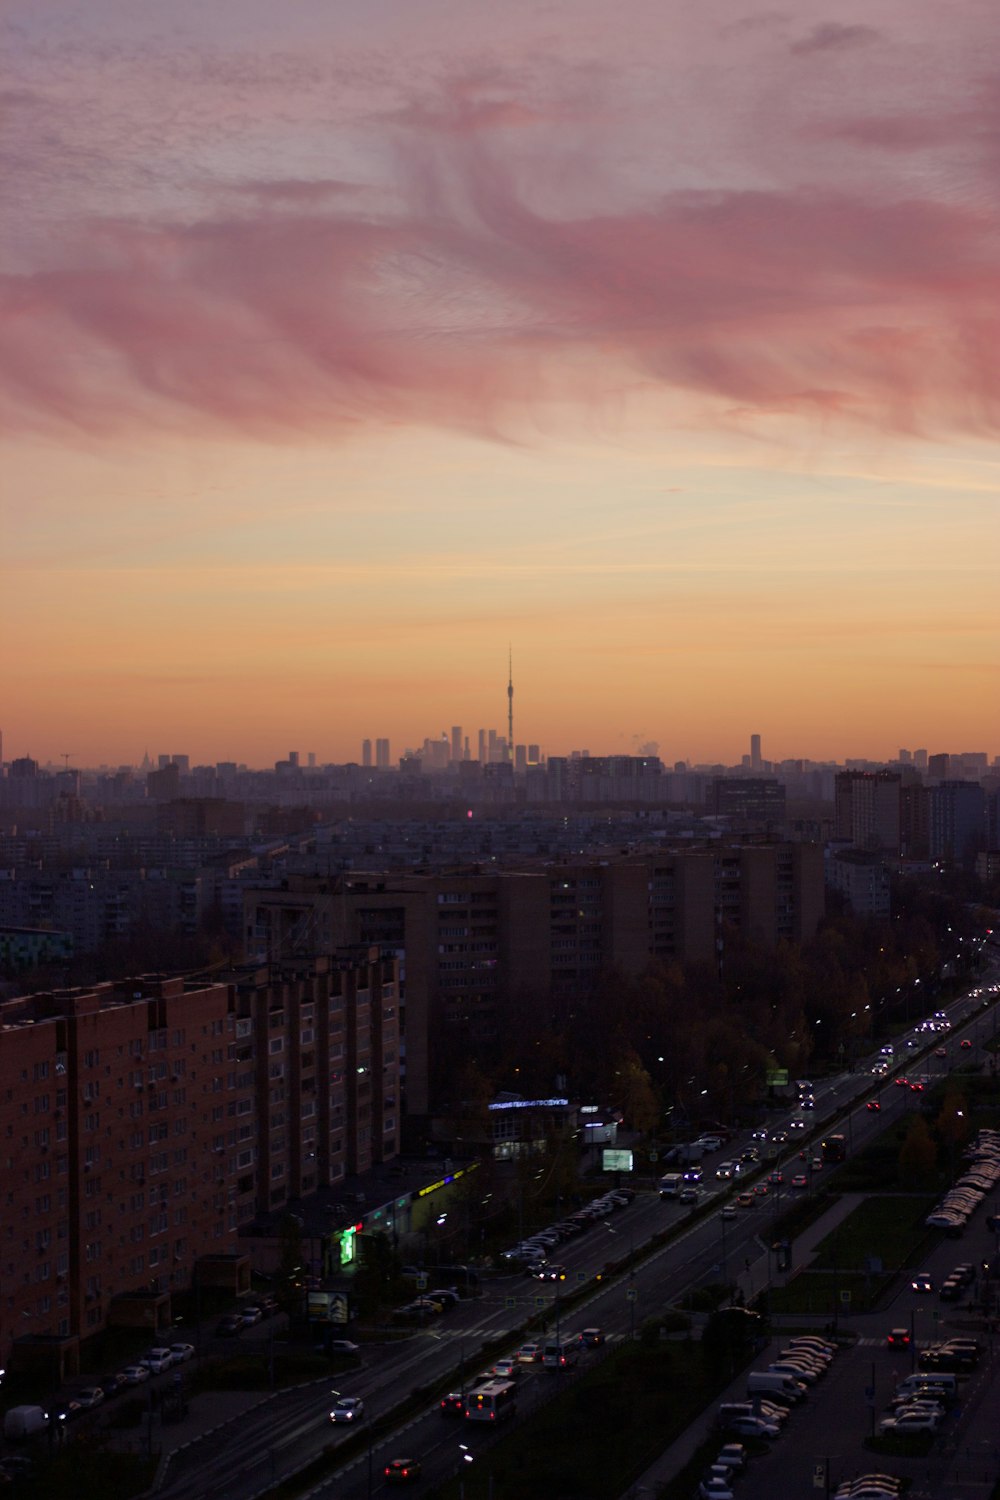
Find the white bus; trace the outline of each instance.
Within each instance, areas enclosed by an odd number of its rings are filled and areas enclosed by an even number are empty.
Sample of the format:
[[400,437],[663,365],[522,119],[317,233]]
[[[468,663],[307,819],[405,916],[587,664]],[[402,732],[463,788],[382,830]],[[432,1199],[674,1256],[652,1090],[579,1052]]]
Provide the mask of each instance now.
[[513,1416],[516,1411],[516,1384],[512,1381],[498,1380],[479,1386],[466,1394],[465,1417],[471,1420],[489,1422],[497,1422]]

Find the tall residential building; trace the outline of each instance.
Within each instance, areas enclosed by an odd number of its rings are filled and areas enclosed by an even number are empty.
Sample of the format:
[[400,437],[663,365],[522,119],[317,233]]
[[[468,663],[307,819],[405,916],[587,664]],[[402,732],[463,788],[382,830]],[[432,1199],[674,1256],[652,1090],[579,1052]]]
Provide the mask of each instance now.
[[463,739],[461,726],[451,726],[451,735],[450,758],[453,764],[460,763],[463,758],[462,749]]
[[365,768],[371,768],[373,764],[372,743],[371,739],[367,738],[362,741],[362,766]]
[[399,1137],[398,1004],[394,962],[374,952],[356,949],[313,962],[247,970],[222,982],[147,977],[21,998],[0,1004],[0,1139],[6,1140],[6,1210],[0,1225],[0,1362],[7,1365],[19,1334],[50,1341],[62,1370],[78,1368],[77,1344],[110,1324],[139,1322],[151,1332],[171,1327],[170,1294],[197,1285],[248,1289],[250,1267],[238,1234],[254,1217],[397,1154]]
[[408,1115],[427,1115],[439,1097],[445,1071],[464,1048],[489,1048],[505,1006],[526,1000],[551,1009],[554,1024],[565,1024],[608,970],[637,975],[653,958],[717,962],[728,930],[739,930],[758,943],[801,942],[812,936],[824,911],[823,855],[819,845],[783,843],[757,846],[725,845],[557,865],[542,863],[504,871],[472,869],[445,875],[360,875],[329,879],[291,876],[275,887],[245,893],[246,946],[274,960],[324,951],[325,946],[354,942],[373,945],[399,959],[405,1052],[404,1093]]
[[390,742],[388,738],[377,738],[375,743],[376,759],[376,769],[389,769],[391,764],[390,759]]
[[837,838],[848,840],[855,848],[899,853],[901,833],[901,777],[897,771],[846,771],[837,774],[835,782],[835,829]]
[[987,849],[987,799],[983,788],[975,781],[944,781],[927,789],[929,854],[932,859],[973,868],[977,854]]
[[751,736],[750,769],[756,773],[762,769],[761,748],[761,737],[758,733]]

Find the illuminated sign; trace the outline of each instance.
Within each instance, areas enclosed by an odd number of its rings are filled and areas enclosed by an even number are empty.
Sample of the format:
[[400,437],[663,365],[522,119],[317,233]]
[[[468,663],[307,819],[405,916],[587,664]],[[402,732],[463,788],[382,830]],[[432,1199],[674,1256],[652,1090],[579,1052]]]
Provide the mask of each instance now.
[[[473,1163],[469,1167],[457,1170],[434,1183],[419,1189],[415,1195],[416,1198],[421,1198],[459,1180],[467,1173],[478,1169],[478,1163]],[[404,1204],[406,1200],[400,1200],[400,1207]]]
[[543,1108],[563,1107],[568,1106],[569,1102],[567,1098],[558,1098],[506,1101],[489,1104],[487,1110],[494,1111],[520,1109]]
[[631,1150],[619,1149],[605,1149],[602,1153],[602,1169],[606,1172],[633,1172],[633,1154]]

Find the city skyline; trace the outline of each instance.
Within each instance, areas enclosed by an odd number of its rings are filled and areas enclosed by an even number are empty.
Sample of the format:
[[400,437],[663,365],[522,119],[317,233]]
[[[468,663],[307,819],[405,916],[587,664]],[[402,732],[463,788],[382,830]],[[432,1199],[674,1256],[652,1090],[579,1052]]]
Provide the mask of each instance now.
[[891,759],[902,744],[954,750],[1000,746],[997,606],[997,264],[995,10],[983,0],[808,4],[787,13],[739,0],[676,11],[634,0],[623,23],[589,0],[513,1],[500,12],[447,0],[335,8],[312,0],[280,13],[262,0],[177,1],[164,14],[117,0],[13,2],[1,21],[9,78],[4,136],[0,412],[4,428],[0,699],[6,757],[114,765],[176,745],[198,762],[272,763],[296,744],[330,764],[359,760],[363,738],[387,737],[399,751],[457,723],[506,731],[511,650],[516,742],[623,755],[654,742],[665,761],[738,764],[757,732],[767,759]]

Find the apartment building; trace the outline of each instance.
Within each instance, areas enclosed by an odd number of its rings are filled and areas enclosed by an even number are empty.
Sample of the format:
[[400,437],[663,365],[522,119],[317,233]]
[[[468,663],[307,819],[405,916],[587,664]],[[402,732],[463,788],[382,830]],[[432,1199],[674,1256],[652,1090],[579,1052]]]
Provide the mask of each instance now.
[[610,972],[639,973],[652,959],[718,962],[729,931],[737,930],[763,945],[804,941],[814,933],[824,910],[823,857],[819,845],[784,844],[715,846],[657,854],[547,863],[514,871],[472,868],[434,875],[293,876],[245,894],[246,951],[260,962],[302,961],[348,941],[372,945],[399,961],[405,1113],[426,1116],[435,1107],[433,1039],[453,1053],[456,1037],[481,1047],[494,1037],[504,1006],[533,997],[559,1021]]
[[223,1280],[236,1291],[248,1284],[249,1263],[238,1236],[254,1217],[394,1154],[398,1148],[398,1028],[394,963],[374,952],[353,950],[292,972],[254,970],[220,983],[156,977],[24,997],[0,1005],[0,1139],[4,1212],[0,1224],[0,1364],[8,1361],[18,1341],[50,1340],[69,1349],[110,1323],[140,1320],[153,1329],[170,1322],[170,1293]]

